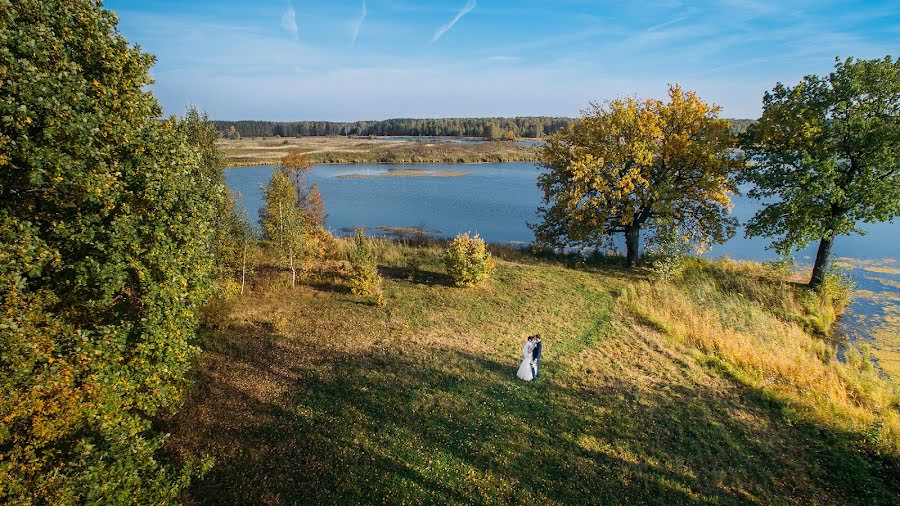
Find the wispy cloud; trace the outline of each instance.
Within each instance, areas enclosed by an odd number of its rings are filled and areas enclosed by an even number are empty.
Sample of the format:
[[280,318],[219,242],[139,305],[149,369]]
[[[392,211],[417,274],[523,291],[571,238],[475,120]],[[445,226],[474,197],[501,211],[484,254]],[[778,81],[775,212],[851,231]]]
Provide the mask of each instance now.
[[494,55],[496,56],[491,56],[487,58],[488,61],[497,62],[505,62],[520,61],[521,59],[520,57],[514,56],[498,55]]
[[367,1],[363,0],[360,15],[356,21],[353,26],[352,35],[351,47],[355,46],[362,26],[367,16],[367,9],[366,2]]
[[439,40],[451,29],[460,21],[460,19],[473,10],[474,10],[477,4],[477,0],[468,0],[464,7],[460,10],[452,20],[438,29],[435,33],[431,41],[432,44],[437,42]]
[[681,16],[659,24],[652,26],[647,29],[648,32],[653,32],[672,25],[685,20],[690,16],[684,15],[686,16]]
[[298,38],[298,27],[296,19],[296,13],[294,9],[293,4],[289,2],[287,8],[282,15],[280,24],[282,28],[290,33],[296,41]]

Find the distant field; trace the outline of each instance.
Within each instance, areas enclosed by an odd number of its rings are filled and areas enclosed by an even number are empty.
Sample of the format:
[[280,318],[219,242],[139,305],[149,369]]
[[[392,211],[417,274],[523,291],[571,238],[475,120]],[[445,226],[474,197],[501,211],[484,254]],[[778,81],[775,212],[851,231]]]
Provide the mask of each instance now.
[[268,165],[276,163],[286,154],[297,151],[307,153],[318,163],[480,163],[532,161],[537,159],[539,148],[522,146],[512,142],[497,142],[469,143],[414,141],[401,140],[391,141],[383,139],[343,137],[253,138],[236,140],[221,140],[220,144],[229,166]]

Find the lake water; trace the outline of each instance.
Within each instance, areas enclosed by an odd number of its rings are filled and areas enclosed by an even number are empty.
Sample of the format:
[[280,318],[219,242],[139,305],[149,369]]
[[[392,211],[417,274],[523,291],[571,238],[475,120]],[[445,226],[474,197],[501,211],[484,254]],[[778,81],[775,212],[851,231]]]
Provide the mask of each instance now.
[[[502,163],[462,165],[437,164],[397,165],[316,165],[307,181],[318,184],[328,212],[327,226],[337,233],[359,226],[372,230],[378,227],[410,227],[421,226],[445,236],[452,236],[466,231],[476,232],[492,243],[529,243],[534,237],[526,223],[537,221],[536,208],[540,203],[541,193],[535,185],[539,170],[534,163]],[[849,270],[858,288],[854,303],[843,320],[843,328],[854,338],[868,339],[877,333],[896,333],[900,314],[900,264],[894,262],[900,255],[900,222],[864,225],[868,234],[863,236],[843,236],[836,239],[832,254]],[[263,203],[261,187],[269,180],[273,170],[271,166],[228,168],[226,175],[229,186],[240,194],[247,213],[254,222]],[[765,248],[769,241],[762,238],[746,239],[740,230],[734,239],[713,249],[707,256],[759,260],[775,259],[776,255]],[[738,195],[734,200],[734,215],[743,222],[751,217],[758,208],[758,202]],[[423,177],[385,177],[388,173],[412,170],[435,174]],[[798,262],[811,264],[815,251],[815,244],[796,254]],[[442,171],[464,171],[467,175],[453,177],[440,177]]]

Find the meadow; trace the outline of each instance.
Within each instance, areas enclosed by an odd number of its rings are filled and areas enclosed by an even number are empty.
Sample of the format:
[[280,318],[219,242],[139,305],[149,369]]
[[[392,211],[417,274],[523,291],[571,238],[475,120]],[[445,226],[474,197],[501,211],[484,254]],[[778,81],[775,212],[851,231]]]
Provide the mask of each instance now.
[[[845,362],[837,361],[827,334],[847,299],[839,283],[811,293],[774,266],[745,262],[693,260],[670,282],[654,281],[647,270],[627,271],[614,259],[577,260],[493,247],[497,269],[485,285],[463,289],[451,287],[441,262],[442,244],[425,241],[418,245],[377,241],[386,305],[378,306],[352,295],[341,277],[341,260],[307,274],[303,285],[291,290],[286,272],[269,264],[258,267],[244,296],[213,308],[200,340],[204,350],[188,398],[177,414],[158,421],[161,429],[172,434],[166,445],[168,458],[176,462],[211,455],[217,463],[181,497],[187,504],[378,503],[523,503],[896,504],[900,497],[900,391],[854,351]],[[535,331],[544,334],[545,359],[540,380],[528,384],[514,378],[523,339]]]
[[228,166],[270,165],[279,163],[286,154],[295,152],[306,153],[315,163],[487,163],[533,161],[538,158],[538,148],[518,145],[514,142],[490,142],[476,143],[412,141],[406,140],[388,141],[359,137],[327,136],[328,137],[248,138],[236,140],[220,139],[219,144]]

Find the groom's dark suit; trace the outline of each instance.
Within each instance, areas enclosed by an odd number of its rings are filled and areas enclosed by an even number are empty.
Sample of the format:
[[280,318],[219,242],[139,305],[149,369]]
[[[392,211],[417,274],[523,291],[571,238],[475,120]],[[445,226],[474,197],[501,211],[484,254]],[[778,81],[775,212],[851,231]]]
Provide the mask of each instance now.
[[532,367],[533,377],[536,378],[538,377],[539,369],[539,362],[542,357],[542,341],[537,341],[532,353]]

